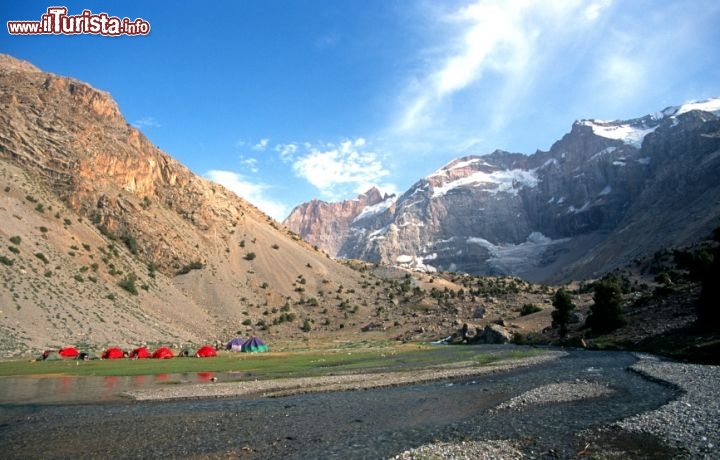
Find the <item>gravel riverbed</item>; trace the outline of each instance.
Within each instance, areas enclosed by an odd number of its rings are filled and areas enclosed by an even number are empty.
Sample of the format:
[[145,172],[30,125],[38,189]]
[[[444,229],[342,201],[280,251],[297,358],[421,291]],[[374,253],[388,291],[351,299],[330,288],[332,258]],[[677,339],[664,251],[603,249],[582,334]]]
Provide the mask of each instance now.
[[59,404],[0,404],[0,440],[4,458],[124,458],[369,459],[455,459],[578,458],[613,459],[718,458],[718,404],[714,395],[720,381],[717,367],[674,363],[629,353],[569,350],[508,364],[489,366],[445,366],[421,371],[335,376],[307,379],[169,386],[148,392],[144,390],[107,403]]
[[[665,361],[651,355],[638,354],[639,361],[631,366],[630,370],[650,379],[672,386],[680,390],[680,396],[659,408],[626,418],[610,425],[579,434],[587,439],[599,439],[598,433],[613,436],[612,431],[618,429],[633,433],[647,434],[658,438],[675,452],[674,457],[688,459],[720,459],[720,399],[717,394],[720,384],[720,366],[697,365]],[[506,440],[488,440],[456,443],[435,443],[408,450],[393,458],[397,460],[444,459],[462,460],[471,459],[513,459],[534,458],[519,448],[518,441]],[[534,404],[573,401],[595,398],[610,394],[615,391],[608,386],[580,379],[573,381],[540,386],[511,399],[497,406],[496,410],[520,410]],[[609,448],[603,452],[596,452],[591,458],[625,458],[627,453]],[[590,452],[591,441],[576,454],[580,457]],[[615,437],[622,437],[614,432]]]

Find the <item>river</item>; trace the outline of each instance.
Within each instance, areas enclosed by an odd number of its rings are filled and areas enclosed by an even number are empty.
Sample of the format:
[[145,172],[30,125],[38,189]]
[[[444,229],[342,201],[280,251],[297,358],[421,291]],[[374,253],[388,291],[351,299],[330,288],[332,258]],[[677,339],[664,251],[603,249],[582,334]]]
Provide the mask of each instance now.
[[[437,441],[508,439],[520,440],[524,446],[541,456],[543,452],[562,458],[573,458],[583,445],[581,431],[607,425],[622,418],[659,407],[678,395],[674,388],[642,377],[626,369],[637,360],[632,354],[621,352],[594,352],[578,350],[569,352],[566,357],[539,365],[468,378],[379,389],[308,394],[275,398],[245,397],[157,402],[137,402],[114,399],[102,402],[74,402],[54,404],[39,402],[5,402],[0,405],[0,457],[7,459],[56,458],[191,458],[377,459],[388,458],[410,448]],[[534,388],[557,383],[578,381],[598,383],[614,390],[610,395],[588,400],[530,406],[522,410],[494,411],[497,405]],[[658,448],[658,459],[666,454],[652,439],[622,440],[628,444],[645,443],[649,453]]]

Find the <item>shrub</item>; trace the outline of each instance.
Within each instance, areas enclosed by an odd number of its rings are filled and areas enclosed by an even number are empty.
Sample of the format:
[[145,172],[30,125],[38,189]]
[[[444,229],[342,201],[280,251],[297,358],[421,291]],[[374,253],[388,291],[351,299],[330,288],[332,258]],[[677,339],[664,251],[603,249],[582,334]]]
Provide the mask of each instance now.
[[305,319],[304,319],[303,323],[300,329],[304,332],[310,332],[311,330],[311,326],[310,322],[307,318]]
[[17,235],[10,238],[10,242],[16,245],[19,245],[21,242],[21,237]]
[[524,316],[535,313],[541,311],[542,311],[542,309],[533,304],[524,304],[521,309],[520,312],[520,316]]
[[39,252],[34,254],[35,256],[46,264],[50,263],[46,256],[42,253]]
[[586,321],[586,326],[590,327],[594,333],[606,333],[614,330],[626,324],[622,314],[622,291],[619,282],[616,278],[608,278],[595,283],[593,288],[594,292],[593,299],[594,303],[591,307],[591,313]]
[[278,244],[274,244],[271,246],[273,249],[277,249],[275,250],[279,249],[279,245]]
[[136,240],[134,236],[130,235],[125,235],[121,237],[121,239],[128,249],[133,255],[137,255],[138,251],[138,245]]
[[20,251],[17,247],[13,246],[9,246],[8,249],[15,254],[19,254],[20,252]]
[[188,273],[192,270],[196,270],[201,269],[204,267],[203,263],[199,261],[194,261],[189,264],[182,267],[177,273],[177,275],[187,274]]
[[137,278],[134,273],[129,273],[121,280],[118,283],[119,286],[128,292],[133,295],[137,295],[138,293],[137,287],[135,285]]
[[245,254],[244,259],[250,261],[256,258],[256,254],[254,252],[250,252]]
[[246,319],[241,323],[246,326],[250,326],[252,323],[252,321],[248,318],[249,319]]
[[0,255],[0,263],[7,266],[11,266],[14,264],[14,260],[10,259],[3,255]]

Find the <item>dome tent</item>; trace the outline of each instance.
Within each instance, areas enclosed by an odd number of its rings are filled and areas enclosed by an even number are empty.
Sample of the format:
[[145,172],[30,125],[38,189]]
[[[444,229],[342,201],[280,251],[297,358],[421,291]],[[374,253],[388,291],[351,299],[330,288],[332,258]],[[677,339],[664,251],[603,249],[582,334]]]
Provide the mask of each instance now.
[[234,351],[241,351],[242,347],[242,345],[246,342],[242,339],[243,338],[237,337],[228,342],[228,343],[226,347],[227,350]]
[[165,347],[160,347],[153,353],[152,358],[159,359],[167,359],[175,357],[173,353],[169,348]]
[[206,345],[197,350],[195,356],[200,358],[215,357],[217,356],[216,350],[212,347],[208,345]]
[[59,356],[63,358],[77,358],[79,355],[79,351],[74,347],[71,346],[60,349],[58,352]]
[[263,341],[257,337],[253,337],[246,341],[242,346],[241,352],[267,352],[269,349],[267,345]]
[[140,359],[149,358],[153,357],[149,350],[145,347],[140,347],[131,351],[130,355],[128,356],[131,358],[136,358]]
[[102,355],[102,359],[117,359],[122,358],[124,357],[124,353],[120,348],[116,347],[111,347],[106,350]]

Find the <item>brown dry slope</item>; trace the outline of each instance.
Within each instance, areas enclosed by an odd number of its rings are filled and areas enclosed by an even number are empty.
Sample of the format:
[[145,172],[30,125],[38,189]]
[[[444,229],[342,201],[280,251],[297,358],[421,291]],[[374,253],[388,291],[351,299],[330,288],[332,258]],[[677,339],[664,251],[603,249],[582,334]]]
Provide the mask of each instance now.
[[[0,54],[0,261],[0,337],[0,353],[7,355],[70,343],[97,345],[115,343],[204,341],[276,323],[265,334],[299,334],[303,319],[310,318],[315,329],[339,329],[348,314],[335,308],[339,300],[359,305],[363,297],[359,273],[337,263],[305,243],[250,204],[219,185],[200,178],[149,142],[141,132],[126,123],[111,96],[76,80],[45,73],[29,64]],[[371,311],[367,305],[352,313],[359,319]]]

